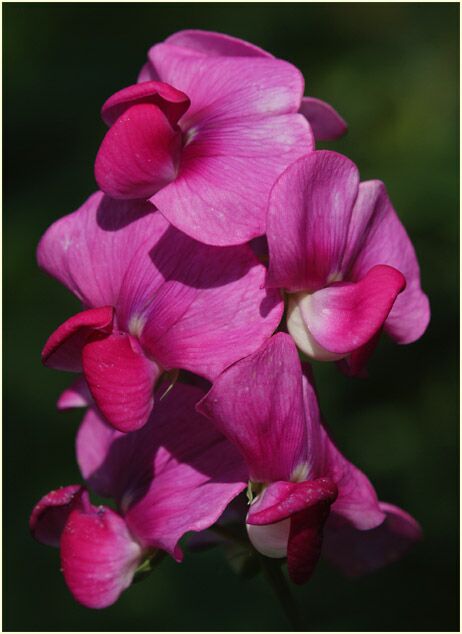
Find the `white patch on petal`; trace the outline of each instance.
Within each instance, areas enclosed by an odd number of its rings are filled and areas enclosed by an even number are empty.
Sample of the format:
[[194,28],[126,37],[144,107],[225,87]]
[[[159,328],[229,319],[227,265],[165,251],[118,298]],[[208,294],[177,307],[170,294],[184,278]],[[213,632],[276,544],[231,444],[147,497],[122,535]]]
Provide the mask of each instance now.
[[143,330],[146,323],[146,317],[139,315],[135,315],[131,317],[129,322],[128,329],[129,333],[135,337],[139,338],[141,335]]
[[293,482],[303,482],[307,480],[309,472],[309,467],[308,463],[304,462],[298,464],[292,472],[290,480]]
[[290,528],[290,518],[272,524],[260,526],[248,524],[246,525],[249,539],[252,544],[259,553],[271,558],[282,558],[287,556],[287,551]]

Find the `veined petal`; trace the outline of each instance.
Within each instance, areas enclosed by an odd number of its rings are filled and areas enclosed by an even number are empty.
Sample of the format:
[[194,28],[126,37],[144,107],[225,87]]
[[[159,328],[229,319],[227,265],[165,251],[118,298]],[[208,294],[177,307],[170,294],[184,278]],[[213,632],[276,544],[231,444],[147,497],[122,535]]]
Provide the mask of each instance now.
[[30,529],[34,538],[41,543],[50,546],[59,547],[61,535],[70,513],[76,508],[84,509],[88,506],[89,502],[85,488],[79,485],[70,485],[52,491],[43,497],[35,506],[30,517],[29,522]]
[[334,152],[316,151],[308,154],[291,165],[279,178],[271,191],[267,221],[267,234],[270,258],[267,286],[283,288],[290,292],[303,291],[315,291],[338,279],[342,272],[342,259],[346,244],[352,208],[358,191],[359,175],[356,166],[347,158]]
[[235,37],[216,32],[191,29],[179,31],[168,37],[165,41],[166,44],[172,45],[188,49],[196,53],[200,53],[209,57],[219,56],[228,57],[261,57],[274,58],[271,54],[256,46],[250,43]]
[[74,510],[70,515],[61,537],[61,561],[65,580],[75,599],[86,607],[101,608],[107,607],[115,602],[123,591],[131,584],[136,569],[143,559],[143,552],[141,547],[132,537],[122,517],[107,507],[101,507],[84,510]]
[[299,112],[306,117],[313,131],[314,136],[317,141],[327,141],[334,140],[344,135],[347,131],[347,124],[331,105],[319,99],[311,97],[303,97]]
[[[115,199],[137,199],[148,198],[160,189],[175,179],[178,169],[181,151],[181,133],[177,126],[173,127],[164,112],[158,107],[150,103],[135,103],[120,115],[106,134],[99,149],[95,164],[95,177],[100,189]],[[142,87],[146,84],[138,84]]]
[[90,309],[76,314],[67,320],[53,332],[47,341],[42,351],[42,362],[47,366],[62,370],[77,372],[81,371],[82,367],[81,360],[82,350],[89,336],[95,331],[110,332],[112,328],[114,310],[110,305],[100,308]]
[[124,432],[133,431],[145,425],[153,406],[153,391],[157,380],[162,372],[162,368],[157,364],[146,357],[137,340],[127,333],[114,332],[107,336],[96,334],[91,336],[86,342],[82,352],[82,366],[89,389],[96,404],[111,425]]

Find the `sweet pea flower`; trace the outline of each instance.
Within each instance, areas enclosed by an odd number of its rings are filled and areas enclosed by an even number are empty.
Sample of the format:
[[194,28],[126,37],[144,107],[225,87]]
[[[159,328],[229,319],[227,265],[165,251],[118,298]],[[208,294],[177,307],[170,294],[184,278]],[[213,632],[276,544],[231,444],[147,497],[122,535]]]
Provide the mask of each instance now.
[[186,236],[170,225],[147,201],[115,201],[98,192],[93,195],[75,212],[58,220],[47,230],[38,247],[38,262],[43,269],[64,284],[83,304],[83,310],[64,322],[48,339],[42,353],[43,362],[52,368],[83,373],[95,402],[110,424],[122,431],[131,431],[145,425],[153,405],[153,390],[162,373],[180,368],[192,371],[211,380],[227,366],[258,348],[277,326],[282,315],[282,301],[279,291],[264,289],[265,268],[260,264],[247,245],[224,248],[203,245]]
[[[98,152],[95,164],[95,175],[99,188],[115,199],[149,199],[174,226],[201,242],[214,245],[241,244],[265,233],[268,194],[277,177],[295,160],[314,148],[313,133],[304,115],[300,114],[305,80],[293,65],[262,52],[255,56],[256,47],[225,36],[200,33],[195,38],[179,34],[149,49],[149,64],[142,73],[142,82],[125,88],[111,96],[102,107],[102,118],[109,127]],[[205,54],[207,37],[217,43]],[[216,46],[227,48],[227,55],[215,54]],[[191,46],[191,39],[197,43],[198,37],[202,46]],[[242,55],[242,46],[251,56]]]
[[288,295],[287,326],[297,345],[304,353],[318,360],[343,360],[344,369],[351,374],[360,374],[375,345],[382,328],[399,344],[412,343],[421,336],[428,325],[430,314],[428,298],[421,289],[419,268],[414,248],[389,199],[384,184],[378,180],[360,183],[357,167],[343,155],[328,151],[316,151],[292,164],[277,181],[271,193],[268,214],[267,236],[269,248],[268,288],[283,288]]
[[[115,500],[117,509],[92,505],[85,486],[74,485],[60,488],[43,497],[35,507],[30,518],[30,528],[35,538],[40,542],[60,548],[62,570],[66,583],[75,599],[87,607],[103,608],[113,604],[124,590],[130,586],[135,575],[149,570],[151,564],[165,551],[179,563],[184,557],[178,542],[188,531],[203,531],[215,522],[231,500],[245,488],[245,469],[239,453],[216,429],[211,423],[195,412],[194,405],[205,392],[197,387],[177,383],[171,392],[157,405],[148,422],[141,430],[128,434],[121,433],[108,426],[93,405],[87,412],[77,435],[77,458],[83,478],[98,495]],[[67,406],[84,404],[84,395],[81,403],[68,402]]]
[[348,574],[354,575],[373,570],[400,557],[421,534],[420,526],[404,511],[379,501],[369,480],[338,451],[321,422],[317,399],[308,366],[303,373],[295,346],[288,335],[279,332],[264,344],[261,349],[227,369],[218,378],[209,392],[197,405],[197,409],[211,419],[225,436],[240,449],[248,467],[250,493],[254,496],[246,518],[248,535],[255,548],[264,555],[275,558],[287,557],[289,576],[294,583],[303,583],[309,579],[319,558],[325,533],[324,555]]

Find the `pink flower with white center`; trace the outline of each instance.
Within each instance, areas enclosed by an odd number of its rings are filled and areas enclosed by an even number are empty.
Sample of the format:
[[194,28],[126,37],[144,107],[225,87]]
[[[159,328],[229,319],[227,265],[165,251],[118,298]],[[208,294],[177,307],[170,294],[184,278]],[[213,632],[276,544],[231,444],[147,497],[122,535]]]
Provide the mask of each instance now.
[[35,507],[30,518],[30,527],[36,539],[45,544],[60,547],[63,576],[75,599],[87,607],[103,608],[113,604],[132,581],[137,570],[145,570],[160,551],[165,551],[179,563],[183,555],[178,543],[186,532],[205,530],[215,522],[231,500],[245,488],[245,467],[239,453],[216,429],[211,423],[195,412],[194,406],[205,391],[193,386],[177,384],[172,391],[157,405],[149,421],[141,430],[128,434],[121,433],[108,426],[94,408],[88,410],[77,435],[77,458],[83,478],[97,494],[115,500],[117,511],[105,506],[92,506],[85,487],[76,485],[61,488],[46,495]]
[[[149,199],[174,226],[201,242],[214,245],[241,244],[265,233],[268,194],[276,179],[288,165],[314,148],[313,134],[306,119],[299,111],[302,105],[304,82],[301,73],[291,64],[273,57],[246,43],[216,34],[201,34],[191,37],[194,42],[200,41],[204,46],[191,46],[191,38],[181,33],[149,49],[149,62],[142,74],[143,82],[118,91],[102,107],[102,117],[110,127],[99,149],[95,165],[95,176],[100,189],[116,199]],[[215,54],[216,46],[207,47],[206,38],[227,49],[227,55]],[[242,50],[251,56],[243,56]]]
[[43,236],[38,248],[38,262],[42,268],[65,285],[83,304],[84,310],[67,320],[49,338],[42,353],[43,362],[48,366],[63,370],[83,372],[93,398],[108,422],[121,431],[131,431],[145,424],[153,406],[153,390],[162,372],[182,368],[212,380],[227,366],[258,348],[272,333],[280,321],[283,307],[280,291],[264,289],[265,268],[260,264],[247,245],[223,248],[204,245],[186,236],[170,225],[147,201],[113,201],[99,192],[91,196],[80,209],[54,223]]
[[288,296],[288,311],[287,326],[297,345],[304,353],[318,360],[343,360],[344,369],[351,374],[360,373],[375,346],[382,328],[398,343],[405,344],[415,341],[423,334],[429,322],[430,312],[428,299],[421,289],[419,268],[414,248],[389,199],[384,185],[379,181],[360,182],[357,168],[348,158],[334,152],[316,151],[292,164],[277,181],[271,193],[268,214],[267,236],[269,248],[268,288],[283,288]]
[[350,575],[361,574],[399,558],[421,534],[420,526],[406,513],[398,508],[378,501],[375,491],[366,476],[343,457],[333,443],[321,422],[317,399],[308,368],[303,373],[295,346],[288,335],[279,333],[264,344],[261,349],[224,371],[204,398],[197,404],[197,409],[211,419],[230,441],[239,448],[248,466],[251,493],[255,495],[246,518],[249,537],[256,549],[265,556],[277,558],[287,557],[290,578],[296,583],[304,583],[311,575],[319,558],[324,534],[325,538],[324,555]]

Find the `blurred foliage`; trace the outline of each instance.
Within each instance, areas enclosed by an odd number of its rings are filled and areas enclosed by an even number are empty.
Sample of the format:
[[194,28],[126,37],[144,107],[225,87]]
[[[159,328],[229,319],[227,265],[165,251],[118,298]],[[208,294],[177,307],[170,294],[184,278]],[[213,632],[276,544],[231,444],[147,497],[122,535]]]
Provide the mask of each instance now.
[[223,31],[248,40],[297,65],[305,74],[308,93],[331,102],[350,124],[346,138],[325,146],[347,154],[359,165],[363,179],[384,179],[396,208],[414,241],[421,262],[423,285],[431,298],[433,319],[424,339],[410,346],[400,347],[383,340],[371,363],[368,381],[346,379],[330,364],[315,365],[324,413],[346,455],[368,473],[382,499],[404,506],[422,523],[426,537],[405,560],[369,577],[351,583],[322,563],[308,586],[295,589],[309,630],[458,630],[458,444],[458,234],[459,166],[458,5],[441,3],[299,4],[135,4],[46,4],[3,4],[4,49],[5,255],[5,500],[4,561],[6,570],[4,630],[80,630],[288,630],[283,614],[261,575],[245,582],[232,574],[220,549],[187,556],[181,567],[167,557],[147,579],[131,588],[113,608],[97,612],[75,605],[60,576],[58,552],[35,543],[27,532],[28,513],[39,497],[54,487],[80,481],[73,453],[74,434],[82,412],[58,413],[53,404],[70,377],[41,367],[39,350],[51,331],[77,308],[74,298],[36,268],[34,252],[41,234],[52,221],[78,207],[95,188],[92,164],[105,128],[98,114],[102,102],[117,89],[134,82],[150,45],[185,27]]

